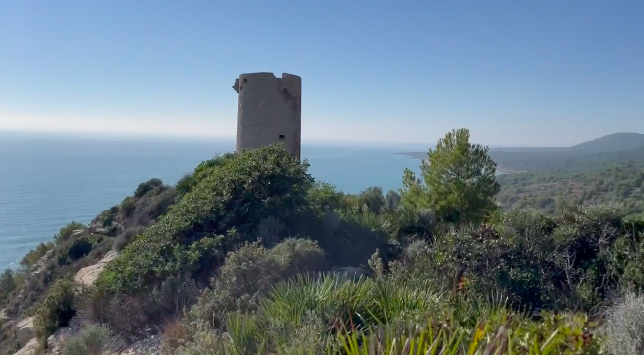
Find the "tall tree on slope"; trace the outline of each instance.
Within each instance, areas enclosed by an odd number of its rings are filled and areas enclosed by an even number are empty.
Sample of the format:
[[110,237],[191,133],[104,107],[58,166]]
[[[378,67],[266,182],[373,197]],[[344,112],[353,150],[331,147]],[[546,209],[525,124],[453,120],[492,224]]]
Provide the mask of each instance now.
[[483,220],[497,208],[494,197],[500,191],[500,186],[496,180],[495,176],[497,164],[488,156],[488,147],[469,143],[470,134],[468,129],[456,129],[446,134],[444,138],[440,139],[435,149],[429,149],[427,159],[420,164],[422,180],[417,178],[413,171],[406,169],[403,178],[403,187],[400,191],[403,205],[409,208],[417,209],[428,208],[433,210],[439,218],[445,221],[456,223],[468,222],[477,223]]

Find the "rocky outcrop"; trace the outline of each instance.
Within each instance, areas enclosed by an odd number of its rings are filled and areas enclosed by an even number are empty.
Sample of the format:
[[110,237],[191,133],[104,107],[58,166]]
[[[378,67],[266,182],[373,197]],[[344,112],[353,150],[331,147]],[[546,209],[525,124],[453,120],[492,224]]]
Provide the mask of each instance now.
[[128,346],[124,349],[120,351],[112,353],[111,355],[151,355],[158,354],[161,348],[161,341],[160,336],[154,335],[134,343]]
[[86,230],[83,229],[73,230],[70,236],[71,239],[75,239],[86,235],[88,234],[87,230]]
[[12,355],[33,355],[37,353],[38,348],[39,348],[37,339],[34,338],[30,340],[17,352]]
[[121,233],[123,230],[122,224],[123,226],[124,218],[118,213],[120,209],[116,206],[108,210],[104,211],[95,217],[90,223],[87,231],[92,234],[98,234],[114,236]]
[[33,317],[29,317],[21,321],[17,324],[15,328],[19,344],[26,344],[35,337],[35,333],[33,323]]
[[50,336],[47,340],[48,354],[62,354],[63,349],[65,340],[76,334],[78,330],[72,327],[63,327],[65,328],[60,328]]
[[43,256],[32,266],[31,270],[33,270],[30,277],[33,277],[38,275],[44,270],[47,263],[53,256],[54,254],[54,249],[47,251],[44,256]]
[[4,324],[10,320],[10,319],[7,315],[5,309],[1,309],[0,312],[0,326],[4,325]]
[[74,280],[78,283],[87,286],[91,286],[98,277],[108,263],[113,260],[118,256],[118,253],[114,251],[109,251],[105,256],[105,257],[96,264],[83,268],[76,273]]

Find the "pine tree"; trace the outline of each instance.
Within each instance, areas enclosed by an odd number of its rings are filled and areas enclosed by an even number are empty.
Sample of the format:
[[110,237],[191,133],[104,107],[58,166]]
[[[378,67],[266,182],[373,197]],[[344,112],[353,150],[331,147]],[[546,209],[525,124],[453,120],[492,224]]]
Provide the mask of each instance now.
[[427,159],[421,163],[422,180],[417,178],[411,170],[406,169],[403,178],[403,186],[401,193],[403,205],[408,208],[429,208],[435,211],[436,215],[443,220],[456,223],[467,222],[478,223],[488,216],[497,208],[494,197],[500,191],[500,186],[496,180],[496,164],[488,155],[488,148],[469,142],[470,135],[468,129],[456,129],[446,134],[444,138],[440,139],[435,149],[429,149]]

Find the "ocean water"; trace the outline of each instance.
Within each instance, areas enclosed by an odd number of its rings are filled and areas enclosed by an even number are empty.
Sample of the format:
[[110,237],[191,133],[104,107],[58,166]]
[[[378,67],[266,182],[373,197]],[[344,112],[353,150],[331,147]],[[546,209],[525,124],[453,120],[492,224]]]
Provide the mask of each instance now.
[[[234,141],[186,141],[157,138],[102,139],[62,136],[30,136],[3,134],[0,138],[0,270],[13,265],[28,251],[41,242],[50,240],[61,227],[72,220],[87,223],[103,210],[119,203],[127,196],[132,194],[139,183],[154,177],[162,179],[165,183],[173,184],[183,175],[191,171],[201,162],[217,154],[234,150]],[[385,190],[401,188],[402,174],[406,167],[418,172],[420,161],[396,154],[405,151],[419,151],[418,147],[378,147],[302,144],[302,158],[310,161],[309,172],[318,180],[334,184],[342,191],[356,193],[369,186],[380,186]]]

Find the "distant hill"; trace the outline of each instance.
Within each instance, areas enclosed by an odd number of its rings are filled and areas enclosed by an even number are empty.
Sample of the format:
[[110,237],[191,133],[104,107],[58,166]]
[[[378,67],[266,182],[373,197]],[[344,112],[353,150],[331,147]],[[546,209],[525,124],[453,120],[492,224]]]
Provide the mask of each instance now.
[[[538,153],[573,154],[587,154],[604,153],[621,152],[635,150],[640,148],[644,148],[644,134],[634,133],[614,133],[570,147],[520,147],[506,148],[502,147],[496,148],[490,148],[490,153],[513,153],[532,154],[541,155]],[[397,154],[409,156],[416,159],[424,159],[427,155],[427,151],[421,152],[406,152]]]
[[570,151],[576,153],[588,154],[589,153],[596,153],[615,152],[633,150],[639,148],[644,147],[644,134],[632,133],[616,133],[608,135],[570,147]]
[[[498,165],[499,170],[509,172],[515,171],[534,172],[563,171],[572,172],[587,172],[601,169],[605,169],[624,164],[634,164],[638,166],[644,166],[644,134],[632,133],[615,133],[570,147],[545,147],[523,148],[498,148],[490,149],[489,154]],[[410,152],[406,153],[398,153],[417,159],[423,159],[427,157],[427,152]]]

